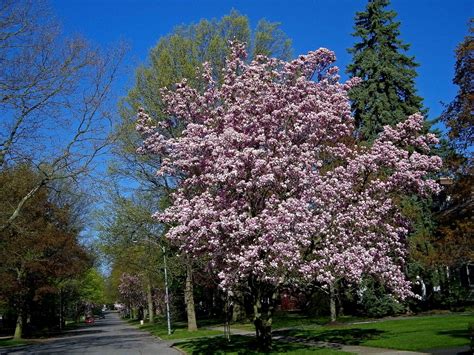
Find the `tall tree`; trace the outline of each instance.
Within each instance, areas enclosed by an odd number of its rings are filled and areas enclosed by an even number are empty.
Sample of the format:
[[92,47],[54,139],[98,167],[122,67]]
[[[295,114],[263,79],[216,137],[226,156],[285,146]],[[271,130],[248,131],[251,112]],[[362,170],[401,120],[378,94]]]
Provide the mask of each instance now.
[[163,96],[172,117],[166,122],[169,126],[176,117],[187,122],[186,129],[177,137],[162,133],[144,111],[139,111],[137,129],[144,137],[143,150],[165,157],[158,175],[178,174],[182,177],[172,198],[172,206],[156,216],[171,226],[166,235],[191,256],[204,255],[210,260],[209,267],[217,273],[223,290],[243,289],[252,301],[257,339],[262,348],[270,348],[272,316],[278,292],[282,286],[298,278],[302,282],[317,282],[327,288],[336,280],[344,279],[357,284],[366,273],[377,277],[402,298],[412,294],[403,273],[405,223],[396,202],[398,196],[411,193],[426,194],[437,190],[437,184],[426,177],[429,172],[437,170],[441,164],[439,157],[428,156],[429,145],[437,141],[433,134],[419,135],[424,122],[421,114],[413,115],[393,128],[387,126],[371,147],[359,146],[352,141],[353,129],[347,90],[359,80],[352,80],[343,84],[338,82],[338,69],[331,66],[335,59],[334,53],[323,48],[289,62],[263,57],[246,65],[244,45],[235,44],[228,59],[221,86],[215,84],[210,66],[204,65],[203,80],[207,82],[206,89],[201,93],[183,81]]
[[[250,27],[249,19],[235,10],[218,20],[201,20],[199,23],[177,27],[172,33],[160,39],[157,44],[150,52],[148,62],[137,69],[135,86],[131,89],[121,105],[121,122],[118,127],[118,139],[116,147],[117,163],[113,165],[111,171],[120,177],[126,177],[136,180],[140,189],[153,190],[156,196],[162,195],[165,208],[169,193],[172,189],[174,176],[160,177],[154,173],[160,168],[162,157],[138,155],[136,152],[142,141],[135,131],[135,114],[139,107],[144,107],[156,123],[168,118],[161,95],[161,88],[171,87],[185,77],[191,86],[202,90],[203,82],[198,74],[201,69],[201,63],[206,61],[210,63],[212,74],[218,82],[222,80],[222,69],[229,51],[228,41],[239,40],[246,43],[249,51],[254,55],[270,55],[285,59],[291,57],[291,40],[280,28],[279,24],[261,20],[253,32]],[[192,265],[187,265],[186,294],[189,330],[196,329],[196,319],[194,309]],[[177,119],[174,124],[164,129],[177,136],[185,127],[185,122]],[[184,263],[192,263],[191,259],[184,258]]]
[[[31,315],[32,305],[45,296],[59,293],[58,284],[65,279],[78,279],[90,264],[90,259],[87,253],[77,240],[79,231],[71,222],[69,208],[57,206],[50,201],[48,190],[44,187],[26,203],[22,213],[14,224],[0,231],[0,257],[2,261],[0,265],[0,298],[8,299],[17,316],[15,338],[21,338],[26,319]],[[10,213],[9,208],[15,204],[16,199],[30,189],[41,177],[27,166],[20,166],[6,171],[0,171],[0,215]]]
[[458,86],[458,92],[455,98],[446,108],[441,116],[441,120],[446,124],[449,130],[449,137],[455,148],[460,149],[462,152],[468,148],[472,148],[474,141],[474,26],[474,18],[469,21],[469,33],[456,49],[456,54],[455,75],[452,83]]
[[158,229],[158,225],[152,218],[153,209],[156,205],[151,197],[139,193],[129,198],[118,196],[111,197],[111,204],[99,213],[98,219],[99,239],[100,246],[107,260],[114,269],[131,274],[138,275],[142,278],[142,284],[146,287],[147,311],[150,322],[154,322],[155,307],[153,297],[153,291],[158,288],[164,290],[162,273],[160,269],[163,265],[163,255],[162,247],[167,245],[162,237],[163,232]]
[[[440,120],[445,123],[448,129],[447,140],[450,149],[445,161],[445,173],[452,178],[447,180],[448,184],[442,194],[436,215],[437,228],[433,236],[434,251],[430,260],[433,266],[437,266],[443,269],[449,267],[455,270],[474,259],[474,245],[473,241],[474,223],[472,216],[474,215],[474,202],[472,191],[474,184],[473,144],[474,132],[474,31],[473,27],[474,19],[469,22],[469,33],[457,47],[455,52],[456,56],[455,73],[453,81],[458,87],[458,93],[442,114]],[[450,292],[449,287],[444,287],[443,292]],[[449,281],[444,284],[449,286]]]
[[351,76],[363,79],[363,83],[351,90],[350,95],[357,129],[359,136],[362,140],[372,141],[382,130],[384,125],[393,125],[402,121],[409,115],[422,111],[422,99],[416,94],[415,81],[417,74],[415,69],[418,65],[413,58],[406,55],[409,45],[404,43],[400,38],[400,23],[395,21],[396,11],[386,9],[390,2],[389,0],[369,0],[365,11],[356,13],[354,36],[360,39],[349,51],[353,56],[352,63],[347,67],[347,71]]
[[110,112],[108,106],[111,86],[124,53],[121,48],[104,53],[80,38],[66,38],[60,34],[59,28],[45,2],[24,0],[15,1],[5,0],[0,3],[0,112],[0,171],[19,163],[26,163],[38,170],[40,178],[24,196],[19,196],[10,215],[0,220],[0,230],[15,221],[27,201],[44,186],[50,186],[58,181],[67,181],[70,185],[93,171],[93,160],[110,144]]

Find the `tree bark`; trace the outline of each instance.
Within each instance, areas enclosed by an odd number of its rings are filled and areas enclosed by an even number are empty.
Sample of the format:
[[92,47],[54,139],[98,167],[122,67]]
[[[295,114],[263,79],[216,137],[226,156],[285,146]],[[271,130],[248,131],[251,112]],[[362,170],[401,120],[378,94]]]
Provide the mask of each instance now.
[[192,267],[190,261],[188,261],[186,267],[186,272],[185,295],[185,299],[187,315],[188,331],[194,331],[198,330],[196,318],[194,301],[193,292]]
[[23,315],[23,310],[20,310],[17,318],[15,330],[13,339],[18,340],[22,339],[23,327],[24,322]]
[[256,331],[257,344],[261,351],[265,352],[271,350],[272,344],[272,336],[271,332],[272,324],[272,320],[277,293],[276,290],[266,291],[261,289],[256,292],[254,300],[254,323]]
[[334,283],[332,283],[329,285],[330,301],[330,314],[331,322],[335,323],[337,319],[336,300],[336,296]]
[[233,298],[232,318],[232,322],[236,322],[241,321],[244,317],[244,310],[242,306],[243,302],[243,298],[241,293],[240,292],[236,292]]
[[147,284],[147,294],[148,312],[149,322],[152,323],[154,323],[154,311],[152,294],[152,290],[150,277],[148,277]]
[[59,328],[62,332],[64,324],[63,323],[63,308],[62,291],[60,288],[59,293]]

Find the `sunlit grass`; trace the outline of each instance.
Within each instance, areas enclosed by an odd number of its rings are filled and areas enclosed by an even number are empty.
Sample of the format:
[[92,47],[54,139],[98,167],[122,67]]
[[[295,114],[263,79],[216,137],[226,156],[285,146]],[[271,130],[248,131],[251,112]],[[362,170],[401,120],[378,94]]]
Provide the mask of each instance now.
[[343,326],[324,326],[311,329],[293,329],[283,332],[284,335],[302,338],[313,341],[324,341],[352,345],[357,345],[415,351],[436,348],[445,348],[469,345],[468,323],[474,321],[474,315],[447,315],[443,316],[411,317],[406,319],[389,320],[371,323]]

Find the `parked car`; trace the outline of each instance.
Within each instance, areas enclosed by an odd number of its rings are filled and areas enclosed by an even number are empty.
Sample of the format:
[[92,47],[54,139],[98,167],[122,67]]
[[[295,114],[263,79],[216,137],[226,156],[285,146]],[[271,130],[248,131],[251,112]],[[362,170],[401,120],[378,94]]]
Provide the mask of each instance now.
[[94,317],[88,316],[85,319],[85,323],[88,324],[94,324],[95,322]]

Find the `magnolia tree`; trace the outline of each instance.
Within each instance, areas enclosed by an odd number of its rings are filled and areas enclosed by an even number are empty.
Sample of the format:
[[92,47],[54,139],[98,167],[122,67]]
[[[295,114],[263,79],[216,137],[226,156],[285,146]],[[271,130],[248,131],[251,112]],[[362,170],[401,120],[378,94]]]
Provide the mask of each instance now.
[[[441,166],[441,158],[428,155],[430,145],[437,142],[432,134],[420,135],[423,119],[418,113],[392,128],[386,127],[371,147],[358,146],[353,139],[353,124],[347,92],[358,80],[339,83],[338,68],[330,65],[335,61],[335,53],[323,48],[288,62],[261,56],[249,63],[245,62],[244,45],[234,43],[224,71],[223,82],[218,85],[211,76],[209,66],[205,65],[202,75],[208,85],[198,92],[183,81],[172,91],[164,89],[162,96],[167,105],[170,119],[155,125],[142,109],[138,115],[137,129],[144,136],[143,153],[161,155],[162,163],[159,174],[174,177],[178,186],[169,209],[155,214],[157,219],[170,225],[167,237],[178,244],[183,252],[192,255],[205,255],[220,278],[220,286],[225,290],[244,290],[253,302],[254,320],[259,344],[265,348],[271,345],[271,320],[278,289],[290,283],[315,283],[328,287],[338,278],[358,283],[364,275],[371,274],[380,279],[401,299],[412,295],[409,282],[404,278],[405,236],[409,227],[397,207],[397,199],[405,193],[430,194],[439,188],[427,175]],[[167,133],[178,122],[185,122],[185,128],[180,136],[174,137]]]
[[137,276],[126,273],[121,274],[120,283],[118,288],[121,300],[126,306],[131,314],[131,318],[135,318],[137,309],[144,306],[146,303],[146,297],[141,279]]

